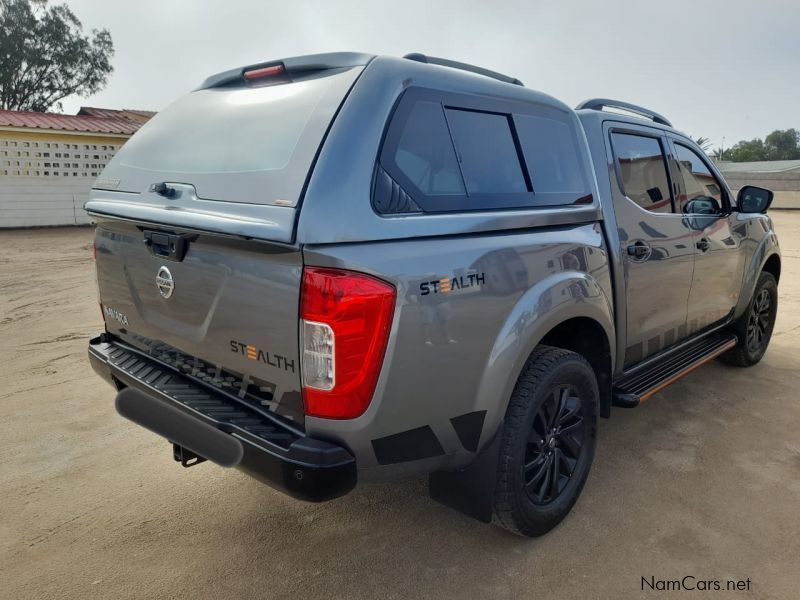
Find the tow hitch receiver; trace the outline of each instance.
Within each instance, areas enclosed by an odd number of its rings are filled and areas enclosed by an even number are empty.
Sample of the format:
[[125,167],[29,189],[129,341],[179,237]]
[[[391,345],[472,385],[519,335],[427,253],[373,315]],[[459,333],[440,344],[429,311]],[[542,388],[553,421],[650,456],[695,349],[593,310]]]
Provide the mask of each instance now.
[[327,441],[307,436],[294,424],[255,408],[251,404],[221,390],[213,388],[148,356],[143,355],[112,336],[94,338],[90,342],[89,355],[93,368],[118,387],[123,386],[117,395],[115,403],[119,414],[164,438],[172,446],[174,459],[185,467],[208,461],[224,467],[235,467],[263,482],[298,499],[318,502],[342,496],[352,490],[357,480],[357,469],[354,457],[346,448]]
[[203,462],[207,461],[207,459],[198,455],[174,442],[173,444],[173,456],[175,461],[180,462],[182,466],[186,468],[197,465]]

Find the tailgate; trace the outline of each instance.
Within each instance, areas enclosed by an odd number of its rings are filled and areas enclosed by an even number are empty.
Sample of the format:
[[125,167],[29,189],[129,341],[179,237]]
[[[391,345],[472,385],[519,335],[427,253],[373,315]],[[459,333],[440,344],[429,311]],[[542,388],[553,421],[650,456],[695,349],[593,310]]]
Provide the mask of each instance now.
[[371,56],[349,53],[290,58],[232,70],[209,78],[201,87],[177,100],[145,124],[118,152],[95,183],[85,209],[97,220],[96,249],[99,292],[108,333],[195,379],[303,424],[298,347],[298,319],[302,261],[300,250],[292,245],[298,206],[316,156],[340,105]]
[[190,232],[109,218],[100,218],[96,233],[96,264],[100,299],[108,332],[163,362],[206,383],[303,424],[298,348],[298,318],[300,286],[302,271],[301,252],[296,248],[281,244],[207,233]]

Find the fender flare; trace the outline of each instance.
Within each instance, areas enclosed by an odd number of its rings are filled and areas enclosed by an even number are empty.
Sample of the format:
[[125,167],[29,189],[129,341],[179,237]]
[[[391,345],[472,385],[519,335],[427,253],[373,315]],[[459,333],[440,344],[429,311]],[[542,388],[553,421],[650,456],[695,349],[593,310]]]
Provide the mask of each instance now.
[[487,360],[475,399],[474,411],[486,411],[479,447],[483,447],[491,440],[502,422],[515,384],[529,356],[547,333],[560,324],[570,319],[580,317],[591,319],[600,325],[608,340],[612,361],[616,351],[616,344],[613,308],[602,287],[591,274],[577,271],[565,271],[551,276],[538,282],[522,295],[500,330]]
[[768,260],[774,255],[781,259],[777,238],[774,232],[770,231],[761,239],[749,262],[745,267],[745,271],[740,294],[733,316],[734,320],[741,316],[746,310],[753,295],[758,278]]

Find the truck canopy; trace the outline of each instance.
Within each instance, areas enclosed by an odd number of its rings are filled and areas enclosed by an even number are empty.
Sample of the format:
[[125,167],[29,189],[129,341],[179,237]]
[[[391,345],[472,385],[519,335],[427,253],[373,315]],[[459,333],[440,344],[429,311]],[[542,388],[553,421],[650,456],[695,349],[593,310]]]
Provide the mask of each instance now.
[[[293,214],[278,215],[268,207],[293,208],[297,206],[319,148],[336,113],[370,56],[353,53],[338,53],[281,60],[228,71],[207,79],[200,88],[185,95],[161,111],[122,147],[96,182],[87,210],[111,215],[177,225],[192,225],[192,214],[269,222],[274,229],[263,238],[290,242],[294,220]],[[182,219],[136,209],[139,203],[149,208],[169,205],[169,209],[184,214]],[[152,194],[159,184],[166,184],[169,194]],[[126,193],[124,198],[106,193],[111,190]],[[127,194],[138,194],[140,198],[132,198]]]

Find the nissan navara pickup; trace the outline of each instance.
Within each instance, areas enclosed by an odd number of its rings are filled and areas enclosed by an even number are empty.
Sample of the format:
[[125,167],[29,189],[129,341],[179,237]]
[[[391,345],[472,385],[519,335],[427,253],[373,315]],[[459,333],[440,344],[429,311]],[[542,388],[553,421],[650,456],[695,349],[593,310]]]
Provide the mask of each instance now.
[[431,497],[472,516],[529,537],[544,534],[565,518],[584,486],[595,452],[598,417],[609,417],[613,407],[634,408],[700,365],[717,357],[730,365],[749,366],[763,358],[774,326],[781,261],[774,225],[766,214],[773,193],[747,185],[734,196],[715,166],[694,142],[654,111],[615,100],[590,99],[574,109],[507,76],[467,64],[412,53],[403,58],[335,52],[270,61],[216,74],[152,118],[116,155],[93,186],[86,209],[96,221],[96,273],[105,330],[89,344],[93,369],[117,389],[118,413],[170,441],[174,458],[186,467],[206,460],[236,468],[300,500],[321,501],[345,495],[360,481],[428,474]]

